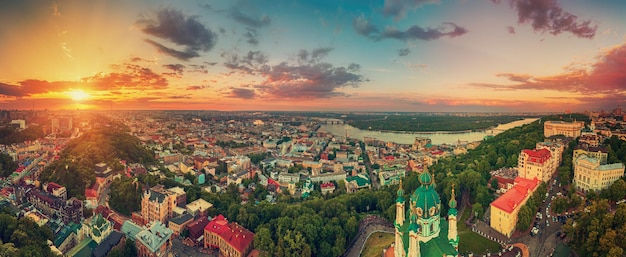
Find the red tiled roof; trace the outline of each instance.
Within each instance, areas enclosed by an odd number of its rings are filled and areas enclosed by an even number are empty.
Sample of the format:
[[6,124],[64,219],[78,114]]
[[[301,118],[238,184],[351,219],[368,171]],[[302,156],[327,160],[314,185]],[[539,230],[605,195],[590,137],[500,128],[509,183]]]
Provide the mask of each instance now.
[[431,151],[431,155],[440,155],[444,154],[444,151],[440,150],[433,150],[435,151]]
[[88,197],[93,198],[97,197],[97,192],[93,189],[85,189],[85,197]]
[[512,189],[508,191],[497,199],[491,203],[491,206],[502,210],[508,213],[512,213],[515,209],[519,207],[522,202],[533,192],[540,182],[538,179],[531,180],[519,177],[517,177],[514,182],[515,184]]
[[220,237],[239,252],[245,252],[246,248],[251,244],[253,240],[254,234],[245,228],[235,223],[230,223],[226,220],[224,216],[220,214],[208,223],[204,230],[217,234]]
[[206,216],[203,216],[199,218],[190,223],[189,222],[186,226],[189,231],[189,236],[195,240],[200,237],[203,233],[203,231],[206,226],[209,222],[209,221]]
[[274,180],[270,178],[268,178],[268,184],[273,184],[278,187],[280,186],[280,184]]
[[323,183],[319,186],[322,188],[332,188],[330,187],[334,188],[335,187],[334,183],[330,182],[325,182],[327,183]]
[[528,157],[527,161],[541,164],[550,159],[551,158],[551,154],[549,150],[544,148],[542,149],[536,150],[531,150],[525,149],[521,151],[528,156]]
[[53,191],[52,190],[61,188],[64,187],[54,182],[49,182],[47,186],[49,192]]

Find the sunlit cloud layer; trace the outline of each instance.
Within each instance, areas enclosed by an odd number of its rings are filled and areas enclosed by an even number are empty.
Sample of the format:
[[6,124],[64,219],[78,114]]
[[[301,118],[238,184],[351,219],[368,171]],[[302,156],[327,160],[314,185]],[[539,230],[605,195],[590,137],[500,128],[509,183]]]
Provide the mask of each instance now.
[[0,109],[157,109],[379,111],[556,111],[612,108],[626,101],[626,15],[626,1],[493,0],[469,1],[443,0],[323,1],[244,0],[240,1],[114,1],[100,0],[79,2],[66,0],[51,2],[25,0],[0,2]]

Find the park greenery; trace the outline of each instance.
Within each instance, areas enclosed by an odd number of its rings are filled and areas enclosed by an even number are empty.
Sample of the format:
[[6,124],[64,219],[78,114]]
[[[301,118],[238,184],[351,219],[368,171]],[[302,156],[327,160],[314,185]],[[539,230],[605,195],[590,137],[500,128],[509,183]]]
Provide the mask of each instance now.
[[454,116],[430,116],[410,114],[396,115],[386,115],[382,114],[374,115],[360,115],[350,114],[345,119],[349,124],[360,129],[367,129],[385,131],[418,131],[422,132],[445,131],[474,131],[488,129],[499,125],[529,117],[523,116],[462,116],[458,117]]
[[2,208],[0,212],[0,256],[6,256],[27,257],[36,256],[41,257],[56,256],[50,250],[47,243],[47,240],[52,240],[54,236],[51,230],[46,226],[40,226],[30,218],[26,217],[17,218],[13,212],[6,208]]
[[109,206],[113,209],[125,215],[130,216],[132,212],[137,211],[141,209],[142,187],[139,182],[123,176],[122,178],[113,180],[110,187],[110,191]]
[[123,170],[123,165],[119,161],[124,160],[131,163],[154,163],[155,161],[153,153],[143,147],[137,138],[127,133],[128,128],[123,125],[110,122],[94,125],[94,128],[86,132],[80,137],[70,141],[60,155],[60,159],[49,165],[41,174],[40,179],[45,182],[49,181],[53,181],[66,187],[68,191],[68,195],[84,199],[84,189],[95,182],[95,165],[99,163],[105,163],[115,171]]
[[577,252],[579,256],[624,256],[626,247],[626,204],[619,205],[613,210],[610,206],[609,201],[605,199],[599,199],[592,202],[590,206],[585,207],[583,211],[577,213],[574,219],[568,219],[563,228],[569,239],[569,244]]

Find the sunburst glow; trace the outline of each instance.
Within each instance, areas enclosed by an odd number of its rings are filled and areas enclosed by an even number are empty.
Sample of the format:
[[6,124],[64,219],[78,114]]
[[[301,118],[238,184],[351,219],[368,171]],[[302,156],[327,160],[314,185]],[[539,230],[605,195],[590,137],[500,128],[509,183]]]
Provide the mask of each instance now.
[[82,90],[75,90],[68,92],[68,94],[72,100],[77,101],[82,101],[90,97],[90,95]]

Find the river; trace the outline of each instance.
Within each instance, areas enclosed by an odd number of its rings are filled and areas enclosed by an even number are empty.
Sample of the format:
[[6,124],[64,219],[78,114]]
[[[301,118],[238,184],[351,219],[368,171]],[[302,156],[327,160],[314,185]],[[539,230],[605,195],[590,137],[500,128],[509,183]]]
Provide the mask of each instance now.
[[387,132],[364,130],[359,129],[347,124],[323,124],[318,131],[324,131],[339,136],[343,136],[347,133],[349,138],[357,138],[361,140],[365,137],[375,138],[384,141],[390,141],[401,144],[413,144],[416,137],[429,137],[434,145],[447,144],[456,144],[459,140],[471,142],[476,141],[482,141],[485,136],[490,135],[494,136],[509,129],[527,124],[537,120],[539,118],[527,118],[525,119],[519,120],[504,124],[500,124],[496,128],[477,132],[460,132],[456,133],[444,132],[430,132],[426,133],[412,132]]

